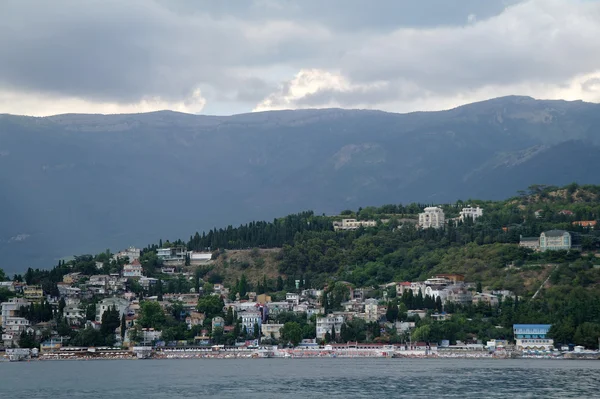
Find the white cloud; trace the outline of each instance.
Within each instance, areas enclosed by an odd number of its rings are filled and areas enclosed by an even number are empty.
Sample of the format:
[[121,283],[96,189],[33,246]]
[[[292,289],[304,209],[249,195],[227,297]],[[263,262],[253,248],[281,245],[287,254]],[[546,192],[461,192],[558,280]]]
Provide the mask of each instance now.
[[46,95],[42,93],[31,93],[0,91],[0,108],[3,113],[7,113],[37,116],[47,116],[68,113],[94,113],[107,114],[130,113],[139,113],[163,110],[170,110],[188,113],[200,113],[206,104],[206,100],[199,89],[195,89],[188,97],[180,101],[170,102],[157,97],[146,97],[135,103],[126,103],[91,101],[82,98]]
[[[311,103],[303,106],[299,102],[309,96],[317,94],[324,91],[330,91],[336,93],[349,93],[359,91],[364,91],[376,88],[386,84],[381,82],[377,82],[369,84],[351,84],[346,77],[337,72],[332,72],[316,69],[301,69],[289,82],[285,82],[281,84],[277,92],[270,95],[258,104],[252,111],[259,111],[310,107]],[[329,101],[329,102],[318,104],[319,107],[336,107],[341,105],[334,100]]]
[[[450,6],[446,0],[430,0],[439,12],[434,15],[421,2],[393,0],[366,6],[362,2],[330,1],[296,1],[254,0],[235,8],[206,1],[168,1],[90,2],[83,6],[77,2],[60,0],[31,9],[22,1],[8,1],[0,15],[0,51],[8,61],[0,63],[0,111],[36,115],[67,112],[138,112],[167,108],[188,112],[228,113],[236,111],[336,106],[345,107],[378,108],[394,111],[447,108],[464,102],[509,94],[523,94],[541,98],[560,96],[596,100],[597,82],[580,80],[582,76],[594,75],[600,63],[600,3],[581,0],[509,0],[494,2],[464,0]],[[190,95],[190,88],[202,87],[202,95]],[[400,24],[394,10],[403,10]]]
[[356,43],[344,53],[343,57],[317,70],[301,69],[299,73],[258,104],[255,110],[338,106],[352,108],[376,108],[399,112],[446,109],[466,103],[510,94],[527,95],[538,98],[599,101],[597,74],[600,61],[600,16],[600,4],[581,1],[532,0],[509,7],[501,14],[484,20],[469,16],[470,23],[463,26],[430,28],[426,29],[404,28],[370,37]]

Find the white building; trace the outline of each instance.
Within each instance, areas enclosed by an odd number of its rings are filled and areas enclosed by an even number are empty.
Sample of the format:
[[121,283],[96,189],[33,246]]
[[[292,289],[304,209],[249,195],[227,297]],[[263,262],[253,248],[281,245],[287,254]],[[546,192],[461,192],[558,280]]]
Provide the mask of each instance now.
[[569,232],[562,230],[549,230],[551,231],[542,232],[539,239],[540,247],[540,251],[553,250],[568,250],[571,248],[572,242],[571,234]]
[[424,209],[424,212],[419,214],[419,226],[422,228],[442,228],[445,222],[445,218],[444,213],[442,209],[438,207],[428,207]]
[[77,325],[81,323],[85,318],[85,311],[78,305],[67,305],[63,310],[63,315],[66,319],[68,324],[73,325]]
[[248,334],[254,334],[254,327],[256,323],[260,330],[262,323],[262,316],[261,312],[255,311],[246,311],[238,315],[242,320],[242,327],[245,327]]
[[3,328],[6,328],[6,321],[10,318],[17,317],[18,312],[21,307],[29,306],[30,302],[23,298],[11,298],[6,302],[1,303],[1,324]]
[[478,217],[483,216],[483,209],[478,206],[479,207],[470,207],[462,208],[462,210],[460,213],[459,220],[464,222],[466,217],[467,218],[471,218],[474,222]]
[[122,317],[122,315],[127,315],[130,303],[126,299],[115,297],[110,298],[106,298],[96,304],[96,321],[101,323],[103,313],[110,308],[114,306],[119,312],[119,317]]
[[299,294],[295,293],[286,293],[286,301],[291,303],[298,306],[300,298]]
[[187,254],[186,248],[182,246],[178,247],[162,248],[157,249],[157,257],[164,262],[171,264],[183,264],[186,258]]
[[125,257],[129,258],[129,262],[132,262],[139,259],[141,255],[141,250],[137,248],[133,247],[130,247],[118,253],[113,256],[113,259],[116,260],[119,258],[125,258]]
[[124,265],[122,273],[123,277],[132,278],[137,278],[142,277],[143,273],[143,268],[139,260],[135,260],[130,264]]
[[368,322],[374,322],[378,320],[378,302],[376,299],[370,298],[365,301],[365,320]]
[[334,230],[355,230],[361,227],[375,227],[378,223],[374,220],[362,220],[360,221],[356,219],[343,219],[340,221],[334,221],[333,224]]
[[2,335],[2,339],[4,346],[10,346],[15,345],[18,341],[22,332],[27,330],[30,325],[30,321],[22,317],[7,317],[5,322],[3,318],[4,330]]
[[261,329],[262,336],[265,338],[269,338],[280,339],[281,335],[280,329],[281,330],[282,329],[284,325],[282,324],[262,324]]
[[210,263],[212,259],[212,253],[208,252],[197,252],[189,251],[188,254],[190,260],[190,264],[193,265],[199,265],[207,263]]
[[341,327],[344,322],[344,316],[340,315],[329,314],[329,315],[322,317],[316,318],[316,338],[322,340],[324,339],[327,333],[331,334],[333,328],[335,328],[336,336],[340,336],[339,335],[341,331]]

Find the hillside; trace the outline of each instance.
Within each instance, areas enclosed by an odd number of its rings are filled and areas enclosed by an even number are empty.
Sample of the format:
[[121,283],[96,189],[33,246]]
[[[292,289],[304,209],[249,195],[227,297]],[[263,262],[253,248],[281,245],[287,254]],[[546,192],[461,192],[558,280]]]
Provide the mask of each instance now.
[[328,214],[361,206],[416,201],[435,203],[471,198],[502,199],[534,183],[562,185],[575,181],[582,183],[599,183],[596,171],[600,169],[600,105],[578,102],[536,100],[526,97],[504,97],[440,112],[396,114],[373,111],[328,109],[268,112],[223,117],[190,115],[170,112],[128,115],[62,115],[44,118],[0,115],[0,181],[5,195],[0,196],[0,251],[3,255],[1,266],[9,272],[23,271],[27,266],[44,267],[62,257],[79,253],[93,253],[130,245],[141,246],[165,237],[180,237],[190,231],[201,231],[217,226],[277,217],[305,208]]

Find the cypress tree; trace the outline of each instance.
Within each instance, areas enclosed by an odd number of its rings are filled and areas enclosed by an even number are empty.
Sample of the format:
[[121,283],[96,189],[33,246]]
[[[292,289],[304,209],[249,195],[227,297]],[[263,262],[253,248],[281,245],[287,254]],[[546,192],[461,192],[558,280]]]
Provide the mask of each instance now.
[[120,334],[121,332],[121,337],[122,341],[124,340],[126,329],[126,321],[125,314],[123,314],[121,318],[121,329]]

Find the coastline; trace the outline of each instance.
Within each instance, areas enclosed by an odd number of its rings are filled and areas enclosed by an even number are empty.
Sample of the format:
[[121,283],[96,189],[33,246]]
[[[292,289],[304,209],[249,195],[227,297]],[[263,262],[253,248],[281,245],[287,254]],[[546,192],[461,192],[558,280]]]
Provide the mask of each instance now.
[[596,360],[600,359],[600,354],[596,353],[583,354],[583,356],[569,356],[565,353],[549,354],[496,353],[480,352],[458,353],[430,353],[411,351],[395,351],[391,352],[369,351],[319,351],[293,350],[263,351],[259,350],[251,351],[246,350],[242,351],[214,352],[199,350],[180,350],[178,351],[157,351],[142,357],[133,352],[126,352],[119,354],[89,354],[83,355],[59,353],[47,353],[34,357],[16,359],[0,358],[0,362],[77,361],[122,360],[144,360],[148,359],[159,360],[220,359],[331,359],[339,358],[344,359],[354,358],[359,359],[373,358],[378,359],[462,359],[478,360],[483,359],[504,360],[527,359],[576,360]]

